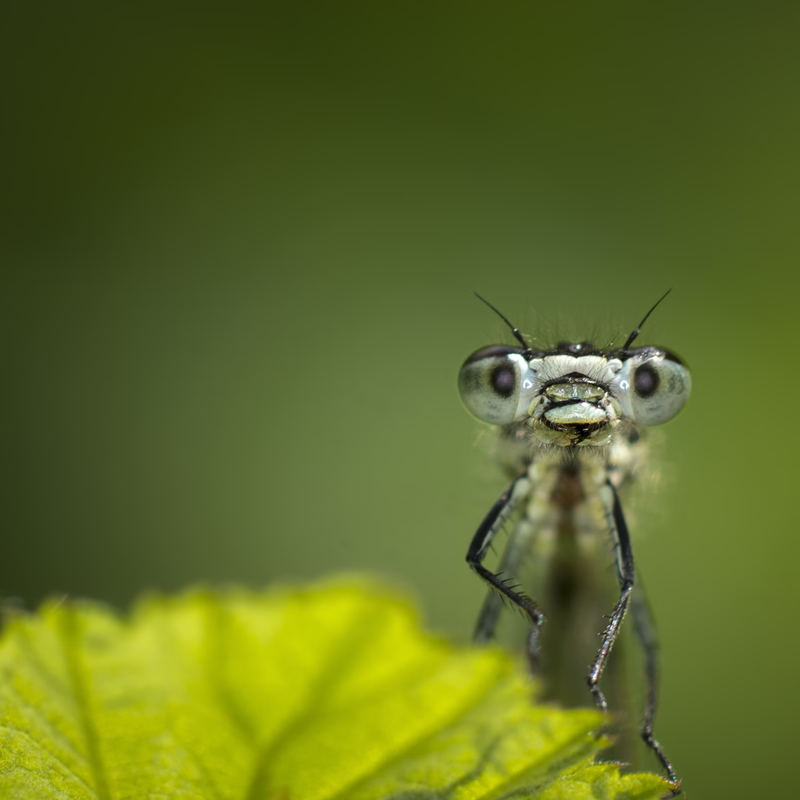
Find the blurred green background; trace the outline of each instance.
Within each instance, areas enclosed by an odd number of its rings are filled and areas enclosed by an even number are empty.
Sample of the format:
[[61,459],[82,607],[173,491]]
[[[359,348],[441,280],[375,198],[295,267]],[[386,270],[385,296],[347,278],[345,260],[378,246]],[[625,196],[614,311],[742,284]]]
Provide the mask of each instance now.
[[798,6],[791,4],[383,3],[265,4],[257,13],[232,6],[5,4],[0,14],[0,63],[3,86],[2,423],[4,536],[0,588],[32,605],[55,591],[124,603],[144,588],[175,589],[196,581],[267,583],[355,569],[385,573],[420,596],[431,625],[465,641],[484,591],[462,561],[470,536],[503,485],[454,389],[463,357],[502,335],[502,326],[469,292],[478,290],[527,331],[547,337],[552,327],[580,338],[600,327],[625,335],[666,288],[674,287],[641,338],[677,350],[693,368],[694,396],[663,436],[664,479],[644,512],[636,552],[659,621],[665,670],[659,731],[691,797],[783,797],[794,776],[798,690],[796,422],[800,156]]

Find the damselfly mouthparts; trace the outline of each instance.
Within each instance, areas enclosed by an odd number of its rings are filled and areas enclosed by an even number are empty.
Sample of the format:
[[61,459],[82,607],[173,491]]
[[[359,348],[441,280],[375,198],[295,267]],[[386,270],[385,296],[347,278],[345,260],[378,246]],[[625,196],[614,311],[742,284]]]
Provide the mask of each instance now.
[[[580,591],[580,571],[562,568],[594,548],[604,537],[613,544],[619,592],[614,608],[593,609],[600,630],[604,616],[610,612],[586,680],[598,707],[607,711],[607,700],[599,685],[627,610],[631,611],[633,630],[644,648],[647,689],[641,737],[665,769],[675,797],[680,791],[680,781],[653,731],[657,700],[658,659],[654,629],[641,587],[636,582],[632,548],[618,493],[631,476],[640,446],[640,426],[660,425],[678,414],[690,395],[691,381],[687,366],[673,353],[660,347],[631,347],[657,302],[619,348],[604,350],[587,343],[560,342],[554,349],[535,350],[498,310],[486,303],[509,327],[520,346],[493,345],[476,351],[464,362],[459,375],[459,393],[468,410],[479,419],[500,428],[502,460],[513,480],[491,509],[474,535],[466,558],[469,564],[491,589],[477,622],[475,639],[482,642],[492,638],[504,600],[518,607],[529,621],[528,654],[534,670],[547,658],[540,647],[540,634],[545,618],[538,601],[514,584],[521,560],[532,549],[559,565],[559,576],[569,575],[567,583],[549,596],[574,599]],[[497,572],[490,571],[483,562],[496,535],[516,512],[517,518]]]

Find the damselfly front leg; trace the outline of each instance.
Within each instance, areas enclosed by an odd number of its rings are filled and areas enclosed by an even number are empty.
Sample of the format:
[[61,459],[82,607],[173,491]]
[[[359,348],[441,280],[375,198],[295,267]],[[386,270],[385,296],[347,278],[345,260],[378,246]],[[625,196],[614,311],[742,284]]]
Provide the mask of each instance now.
[[588,685],[599,708],[607,711],[607,703],[604,695],[599,686],[599,681],[619,632],[622,621],[627,611],[635,580],[633,554],[627,527],[616,490],[609,479],[604,486],[600,487],[600,496],[606,511],[606,517],[614,548],[620,591],[620,595],[603,635],[601,645],[587,678]]
[[[526,475],[521,475],[513,481],[496,502],[479,527],[472,540],[466,560],[476,573],[488,583],[491,588],[517,606],[527,617],[531,624],[531,631],[528,642],[528,653],[532,664],[538,664],[539,650],[538,635],[540,627],[544,622],[544,617],[533,599],[518,590],[517,586],[512,584],[513,574],[493,573],[482,564],[494,538],[508,518],[513,513],[521,499],[525,498],[530,492],[530,482]],[[495,607],[491,604],[487,607],[487,613],[480,617],[475,636],[483,640],[490,638],[496,619]]]

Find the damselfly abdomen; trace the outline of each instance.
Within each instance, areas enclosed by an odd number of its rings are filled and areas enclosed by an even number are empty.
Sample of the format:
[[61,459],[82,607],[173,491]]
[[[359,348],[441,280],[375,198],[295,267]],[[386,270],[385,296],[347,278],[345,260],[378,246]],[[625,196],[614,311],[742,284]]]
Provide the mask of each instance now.
[[[588,343],[561,342],[553,349],[536,351],[496,308],[520,346],[493,345],[476,351],[466,360],[459,373],[459,389],[464,404],[474,416],[499,428],[501,461],[513,479],[479,526],[467,554],[467,562],[491,588],[476,625],[475,639],[482,642],[492,638],[504,600],[519,608],[530,623],[527,651],[532,667],[538,671],[549,655],[541,648],[540,633],[548,610],[517,584],[517,573],[524,556],[547,554],[550,575],[543,576],[541,596],[555,605],[553,619],[568,626],[578,607],[592,604],[597,595],[581,568],[587,559],[600,556],[603,542],[610,541],[614,550],[618,591],[615,605],[592,608],[601,642],[584,677],[597,705],[606,711],[608,704],[599,684],[625,616],[629,610],[634,632],[644,648],[647,689],[641,737],[662,763],[676,796],[681,786],[670,761],[653,733],[658,679],[657,644],[646,601],[636,581],[632,548],[618,493],[636,466],[641,427],[662,424],[675,416],[687,401],[692,383],[688,369],[676,355],[660,347],[631,347],[653,307],[620,348],[603,350]],[[574,632],[560,640],[559,652],[551,654],[549,679],[570,682]],[[496,573],[482,563],[496,535],[513,516],[517,517]]]

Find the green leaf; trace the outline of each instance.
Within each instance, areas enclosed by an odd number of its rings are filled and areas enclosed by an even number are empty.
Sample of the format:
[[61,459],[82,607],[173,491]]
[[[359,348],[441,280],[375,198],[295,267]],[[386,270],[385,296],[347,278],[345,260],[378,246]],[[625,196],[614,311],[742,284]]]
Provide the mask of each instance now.
[[127,619],[101,605],[84,602],[46,604],[37,615],[12,619],[0,640],[0,797],[11,800],[81,799],[123,800],[179,798],[185,800],[337,800],[533,797],[549,800],[588,798],[650,800],[666,792],[667,784],[655,775],[620,775],[616,766],[589,763],[605,742],[596,737],[603,718],[591,710],[565,711],[531,704],[532,684],[500,650],[459,648],[421,631],[414,611],[405,601],[371,584],[351,581],[300,589],[292,588],[263,593],[194,591],[176,598],[155,597],[140,602]]

